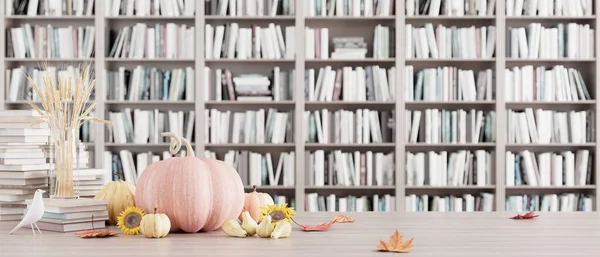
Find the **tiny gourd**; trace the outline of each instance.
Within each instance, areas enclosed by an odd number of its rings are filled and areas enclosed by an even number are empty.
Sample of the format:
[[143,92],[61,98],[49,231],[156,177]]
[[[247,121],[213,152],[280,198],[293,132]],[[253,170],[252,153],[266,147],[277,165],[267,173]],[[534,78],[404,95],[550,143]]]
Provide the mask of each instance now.
[[148,238],[162,238],[167,236],[170,230],[171,226],[170,220],[166,214],[161,213],[157,213],[157,208],[154,208],[154,214],[148,214],[144,215],[141,221],[140,225],[141,233]]

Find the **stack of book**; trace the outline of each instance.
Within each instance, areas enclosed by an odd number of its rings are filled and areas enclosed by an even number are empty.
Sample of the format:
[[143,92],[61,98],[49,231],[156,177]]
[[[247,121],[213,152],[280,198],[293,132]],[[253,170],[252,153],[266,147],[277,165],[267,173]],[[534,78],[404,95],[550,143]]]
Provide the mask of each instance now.
[[112,176],[109,174],[110,170],[104,169],[100,169],[87,168],[83,169],[79,169],[74,172],[74,182],[75,190],[78,191],[79,198],[92,198],[99,193],[103,186],[112,180]]
[[[83,199],[71,200],[49,199],[44,199],[45,212],[41,220],[37,222],[37,224],[40,230],[44,230],[58,232],[68,232],[92,229],[105,228],[105,221],[108,220],[108,209],[107,211],[108,200]],[[27,207],[29,208],[31,204],[32,200],[27,200]],[[28,209],[26,209],[24,213],[26,214]]]
[[38,189],[48,190],[48,172],[50,165],[47,161],[42,147],[48,144],[50,136],[50,131],[46,123],[31,125],[39,119],[39,115],[36,111],[30,110],[12,110],[8,111],[0,111],[0,221],[13,220],[21,220],[25,204],[25,200],[33,198],[34,192]]
[[333,39],[334,51],[331,55],[331,59],[364,59],[366,55],[367,51],[367,43],[365,42],[363,37],[342,37]]
[[233,81],[235,86],[235,95],[232,100],[245,101],[273,101],[272,92],[270,89],[271,83],[268,77],[260,74],[241,74],[241,75],[233,77]]

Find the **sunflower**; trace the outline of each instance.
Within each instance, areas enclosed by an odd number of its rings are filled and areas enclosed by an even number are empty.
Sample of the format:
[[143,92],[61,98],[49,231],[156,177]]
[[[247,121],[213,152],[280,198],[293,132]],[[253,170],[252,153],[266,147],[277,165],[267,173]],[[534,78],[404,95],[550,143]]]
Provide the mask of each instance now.
[[142,218],[144,215],[144,211],[139,208],[134,206],[130,206],[120,213],[118,220],[117,225],[122,231],[126,235],[135,235],[139,234],[140,230],[140,225]]
[[272,205],[262,206],[261,209],[261,215],[260,220],[268,215],[271,216],[272,222],[274,224],[278,222],[278,221],[285,220],[292,223],[292,219],[295,215],[295,211],[291,208],[287,207],[287,203],[282,203],[282,204],[278,206],[274,204]]

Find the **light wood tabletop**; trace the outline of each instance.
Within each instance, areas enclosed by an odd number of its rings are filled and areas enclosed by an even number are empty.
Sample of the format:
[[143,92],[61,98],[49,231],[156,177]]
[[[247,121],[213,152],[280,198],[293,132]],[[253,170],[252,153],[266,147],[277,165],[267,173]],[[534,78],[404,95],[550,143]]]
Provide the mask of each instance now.
[[[499,213],[352,213],[356,223],[337,223],[327,232],[302,232],[296,225],[290,237],[285,239],[239,238],[228,237],[221,231],[206,233],[184,234],[170,234],[164,239],[148,239],[140,235],[134,236],[125,236],[121,234],[111,238],[87,239],[80,239],[72,233],[55,233],[43,231],[43,236],[34,236],[29,228],[22,228],[12,235],[7,234],[17,222],[0,222],[0,256],[18,257],[22,256],[49,257],[84,256],[88,257],[123,256],[198,256],[233,257],[248,256],[267,257],[334,256],[356,257],[379,256],[434,256],[479,257],[496,256],[500,257],[567,256],[600,256],[600,213],[541,213],[539,218],[532,220],[512,220],[507,217],[514,213]],[[376,252],[376,247],[380,239],[387,241],[396,228],[404,235],[405,239],[414,238],[414,248],[408,254]],[[314,225],[328,221],[333,217],[331,213],[306,213],[294,219],[300,223]],[[119,231],[115,226],[110,230]]]

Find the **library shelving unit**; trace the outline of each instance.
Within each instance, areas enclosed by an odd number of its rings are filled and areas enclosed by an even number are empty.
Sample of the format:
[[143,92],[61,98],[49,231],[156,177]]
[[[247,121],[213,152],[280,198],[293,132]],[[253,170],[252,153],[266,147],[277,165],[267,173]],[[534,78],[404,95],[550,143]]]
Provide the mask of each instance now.
[[[288,1],[294,4],[294,15],[270,16],[235,16],[205,15],[205,0],[196,0],[194,15],[173,17],[161,16],[107,16],[103,1],[95,0],[94,16],[41,16],[7,15],[5,4],[0,6],[0,27],[5,30],[0,35],[0,70],[4,71],[21,65],[38,66],[43,64],[72,65],[79,63],[93,63],[96,75],[98,103],[95,114],[108,119],[108,112],[128,108],[195,111],[195,121],[193,145],[198,156],[210,150],[220,157],[229,150],[246,150],[264,153],[294,152],[294,186],[260,186],[261,191],[294,197],[298,212],[305,212],[305,195],[310,193],[346,195],[389,194],[395,197],[395,212],[405,212],[406,195],[454,195],[488,193],[494,194],[493,211],[504,211],[507,195],[585,193],[591,195],[594,212],[598,209],[600,201],[597,197],[600,183],[595,162],[600,158],[598,146],[595,142],[600,136],[600,131],[592,128],[593,142],[580,143],[509,144],[507,129],[509,111],[528,108],[564,111],[592,110],[592,120],[600,120],[596,89],[598,84],[596,74],[600,74],[598,58],[512,58],[509,52],[510,38],[509,28],[524,27],[531,23],[540,23],[545,26],[571,22],[589,24],[591,28],[599,29],[598,4],[594,4],[592,15],[582,16],[512,16],[506,14],[506,1],[491,1],[496,3],[494,14],[481,16],[406,15],[405,1],[395,1],[394,15],[362,17],[307,16],[308,1]],[[305,77],[308,69],[318,70],[323,67],[365,66],[376,65],[388,69],[395,66],[395,83],[388,85],[395,99],[387,102],[379,101],[310,101],[305,99]],[[308,184],[307,153],[315,150],[352,152],[359,151],[394,153],[394,185],[370,186],[314,186]],[[595,160],[591,170],[592,179],[589,185],[561,186],[506,186],[506,151],[556,152],[580,150],[590,150],[589,160]],[[305,142],[304,112],[308,110],[355,110],[366,109],[394,111],[392,142],[360,144],[348,143],[317,144]],[[237,22],[240,28],[256,25],[263,27],[271,24],[294,27],[284,32],[293,34],[295,48],[293,58],[265,59],[205,58],[205,29],[207,24],[215,26]],[[178,101],[136,101],[106,100],[105,71],[122,67],[132,69],[139,65],[169,69],[192,67],[195,79],[193,99]],[[211,143],[205,141],[207,117],[204,110],[235,111],[257,110],[261,108],[275,108],[281,111],[290,111],[294,114],[291,140],[278,144]],[[439,185],[407,186],[406,153],[413,152],[480,150],[491,152],[492,161],[489,182],[484,185]],[[476,143],[441,143],[408,142],[407,110],[413,111],[426,109],[473,110],[495,111],[494,142]],[[93,25],[95,29],[94,57],[70,59],[50,58],[7,58],[7,38],[11,27],[26,23],[39,25],[74,26]],[[495,52],[491,58],[406,58],[406,25],[421,27],[429,23],[448,27],[495,26]],[[494,75],[493,100],[461,101],[410,101],[405,97],[406,69],[410,65],[415,72],[422,69],[449,66],[472,70],[491,69]],[[590,91],[591,100],[579,101],[507,101],[504,87],[508,84],[504,70],[527,65],[552,67],[556,65],[577,68]],[[112,35],[124,26],[131,26],[138,23],[154,24],[172,23],[194,28],[194,56],[187,58],[108,58],[114,39]],[[234,74],[243,72],[269,74],[276,65],[283,70],[294,70],[292,99],[277,101],[215,101],[207,97],[205,69],[230,69]],[[369,46],[367,56],[372,56],[373,28],[379,24],[390,27],[395,43],[395,57],[350,60],[306,58],[305,27],[329,28],[329,38],[339,36],[360,36],[366,38]],[[94,142],[88,145],[94,156],[94,166],[105,168],[104,151],[128,150],[135,153],[152,151],[161,152],[168,149],[168,143],[108,143],[108,128],[95,124],[93,128]],[[0,94],[0,109],[27,108],[27,100],[8,100],[9,81],[3,78],[5,82]],[[598,33],[594,33],[593,48],[599,49]],[[247,192],[253,188],[247,185]]]

